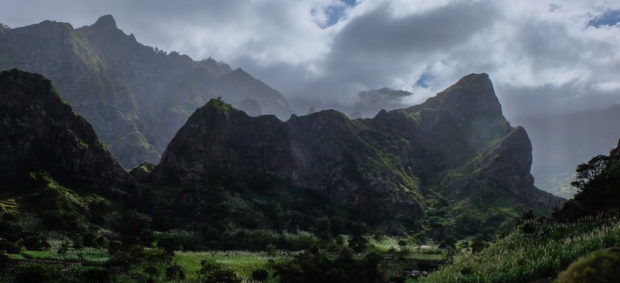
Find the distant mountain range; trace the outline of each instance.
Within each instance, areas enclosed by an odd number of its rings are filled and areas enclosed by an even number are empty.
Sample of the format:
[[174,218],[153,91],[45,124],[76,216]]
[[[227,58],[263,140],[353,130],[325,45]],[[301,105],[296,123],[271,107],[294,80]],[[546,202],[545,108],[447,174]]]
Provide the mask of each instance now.
[[127,35],[117,27],[113,16],[107,15],[97,20],[95,24],[75,29],[70,24],[48,21],[33,25],[11,29],[7,27],[0,28],[0,70],[14,68],[41,74],[49,78],[64,98],[81,114],[89,120],[105,144],[125,168],[132,168],[145,161],[157,162],[163,149],[192,112],[212,98],[219,97],[254,116],[266,113],[276,114],[282,119],[288,118],[292,112],[281,94],[240,69],[233,70],[226,64],[212,60],[194,61],[190,57],[173,52],[167,53],[138,43],[133,35]]

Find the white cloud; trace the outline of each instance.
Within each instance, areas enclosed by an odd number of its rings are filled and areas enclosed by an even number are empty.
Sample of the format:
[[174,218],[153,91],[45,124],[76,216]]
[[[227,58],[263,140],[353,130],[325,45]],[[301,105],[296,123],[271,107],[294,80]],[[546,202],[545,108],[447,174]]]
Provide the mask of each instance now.
[[[284,93],[290,100],[317,105],[344,105],[354,103],[357,90],[384,86],[415,91],[411,102],[418,102],[449,85],[465,74],[473,72],[488,72],[493,80],[507,112],[533,111],[533,98],[541,109],[564,109],[544,104],[578,103],[584,106],[618,101],[620,80],[620,25],[588,26],[589,21],[607,11],[620,9],[619,1],[596,1],[484,0],[474,1],[370,0],[358,1],[356,6],[348,7],[338,0],[290,0],[166,1],[143,1],[1,0],[0,20],[14,27],[49,19],[71,22],[75,26],[90,24],[100,15],[112,13],[123,30],[135,34],[139,41],[168,50],[177,50],[198,59],[212,57],[243,68]],[[341,18],[336,24],[326,27],[328,7],[345,7]],[[413,85],[424,75],[425,86]]]
[[613,92],[620,92],[620,82],[616,81],[609,81],[605,82],[595,83],[592,86],[593,89],[597,91],[606,93]]

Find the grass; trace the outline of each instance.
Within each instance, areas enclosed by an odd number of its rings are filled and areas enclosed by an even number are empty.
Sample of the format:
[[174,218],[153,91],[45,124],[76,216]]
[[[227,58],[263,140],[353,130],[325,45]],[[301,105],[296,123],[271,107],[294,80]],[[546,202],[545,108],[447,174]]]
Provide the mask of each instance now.
[[408,259],[433,260],[444,260],[446,255],[445,252],[436,245],[432,244],[417,245],[412,243],[404,238],[384,236],[377,240],[372,237],[368,237],[370,249],[376,251],[383,253],[388,252],[402,252],[406,254]]
[[620,219],[612,217],[610,218],[592,218],[569,224],[555,223],[526,223],[518,230],[499,240],[488,248],[476,254],[465,254],[455,257],[453,264],[445,266],[427,277],[419,280],[421,282],[527,282],[542,279],[554,278],[572,262],[579,258],[599,249],[613,246],[620,243]]
[[100,248],[93,248],[87,247],[79,249],[72,248],[68,248],[64,254],[59,254],[56,252],[62,243],[61,241],[49,241],[51,248],[47,250],[39,251],[22,250],[19,254],[8,254],[10,259],[21,260],[40,260],[66,262],[76,262],[74,263],[82,262],[92,264],[101,264],[106,262],[110,257],[106,249]]
[[188,252],[176,251],[174,257],[173,262],[181,266],[184,270],[188,278],[194,278],[197,272],[201,267],[201,260],[212,259],[230,269],[234,271],[237,275],[246,280],[251,279],[251,274],[254,270],[261,269],[267,270],[270,274],[271,279],[273,275],[273,271],[269,266],[271,262],[277,263],[286,261],[294,255],[291,253],[280,252],[275,255],[270,255],[265,252],[231,251],[192,252]]
[[40,251],[23,251],[20,253],[23,258],[30,259],[47,260],[69,262],[103,263],[104,263],[109,259],[109,255],[105,249],[87,248],[83,248],[79,250],[74,249],[70,248],[67,252],[63,254],[59,254],[54,251],[50,250]]

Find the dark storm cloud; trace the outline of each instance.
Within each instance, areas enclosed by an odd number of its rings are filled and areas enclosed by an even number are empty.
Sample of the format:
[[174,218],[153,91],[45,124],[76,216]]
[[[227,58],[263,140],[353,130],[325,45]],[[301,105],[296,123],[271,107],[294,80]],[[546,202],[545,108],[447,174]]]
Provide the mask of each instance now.
[[381,53],[426,52],[433,50],[442,49],[455,45],[470,38],[472,34],[486,27],[492,26],[493,19],[497,13],[489,2],[457,2],[421,14],[417,13],[400,17],[393,16],[392,7],[388,4],[384,5],[371,12],[353,19],[335,36],[333,47],[337,50],[336,55],[340,55],[349,51],[373,54]]

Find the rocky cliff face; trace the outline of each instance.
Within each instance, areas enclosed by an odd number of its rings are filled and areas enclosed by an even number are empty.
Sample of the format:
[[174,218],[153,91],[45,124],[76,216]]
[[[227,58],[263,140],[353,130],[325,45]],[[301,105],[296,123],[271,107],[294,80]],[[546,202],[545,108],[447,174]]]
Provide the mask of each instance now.
[[294,187],[308,188],[321,193],[339,205],[362,211],[371,208],[378,214],[392,212],[392,217],[406,216],[415,219],[422,215],[415,193],[417,183],[402,172],[397,155],[406,142],[400,139],[378,133],[361,122],[348,120],[342,113],[331,110],[318,112],[309,116],[299,117],[294,116],[285,123],[272,116],[250,117],[220,100],[213,100],[195,112],[173,140],[165,152],[157,169],[161,182],[168,183],[200,184],[215,179],[230,183],[235,182],[255,183],[259,180],[271,179],[287,183]]
[[272,113],[284,118],[292,113],[282,95],[247,74],[239,76],[226,64],[210,59],[197,62],[186,56],[174,52],[169,54],[138,43],[133,35],[127,35],[117,27],[114,19],[108,15],[102,17],[93,25],[75,29],[70,24],[47,21],[34,25],[12,29],[2,29],[0,33],[0,70],[14,68],[42,74],[51,80],[66,100],[92,123],[94,128],[123,166],[134,167],[146,160],[156,163],[167,144],[193,111],[211,99],[219,96],[236,106],[256,114]]
[[19,185],[29,174],[43,171],[62,184],[76,188],[109,196],[124,197],[128,195],[135,195],[135,185],[132,177],[118,164],[100,141],[89,123],[81,116],[75,113],[69,105],[63,102],[52,86],[51,82],[39,75],[13,70],[0,72],[0,179],[3,185]]
[[[508,203],[520,208],[527,207],[536,211],[547,213],[552,209],[561,205],[561,200],[539,190],[534,187],[530,169],[532,158],[532,148],[528,135],[522,127],[512,128],[502,113],[501,106],[495,94],[492,83],[487,74],[471,74],[462,78],[458,82],[419,105],[404,109],[380,113],[373,120],[378,127],[393,133],[401,133],[411,141],[410,154],[414,163],[412,167],[415,174],[420,176],[426,190],[441,191],[444,196],[453,201],[464,202],[487,208],[504,206]],[[409,124],[396,121],[406,121],[409,117]]]
[[531,163],[531,145],[524,128],[512,128],[504,117],[491,82],[486,74],[471,74],[419,106],[387,112],[383,111],[371,119],[350,120],[343,114],[333,110],[323,111],[300,117],[294,116],[284,123],[272,116],[250,117],[220,100],[213,100],[193,114],[167,148],[155,173],[160,183],[200,184],[216,178],[238,183],[258,179],[274,179],[292,186],[307,188],[326,196],[334,203],[359,210],[369,210],[391,218],[421,219],[430,210],[432,199],[440,198],[448,201],[444,208],[453,211],[444,213],[444,217],[461,215],[465,212],[451,207],[468,207],[466,213],[478,213],[485,214],[502,209],[511,212],[498,217],[510,217],[529,209],[546,213],[562,201],[536,189],[529,171]]

